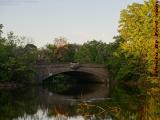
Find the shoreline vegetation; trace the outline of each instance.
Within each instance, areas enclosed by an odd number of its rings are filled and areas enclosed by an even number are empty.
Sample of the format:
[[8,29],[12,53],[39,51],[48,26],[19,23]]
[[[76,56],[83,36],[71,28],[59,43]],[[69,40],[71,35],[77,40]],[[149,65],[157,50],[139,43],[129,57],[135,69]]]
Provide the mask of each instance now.
[[16,83],[10,82],[0,82],[0,90],[7,89],[7,90],[20,88],[21,87],[25,87],[23,86],[25,85]]
[[6,84],[2,83],[4,84],[0,83],[0,89],[10,89],[17,88],[17,84],[9,83],[4,83]]

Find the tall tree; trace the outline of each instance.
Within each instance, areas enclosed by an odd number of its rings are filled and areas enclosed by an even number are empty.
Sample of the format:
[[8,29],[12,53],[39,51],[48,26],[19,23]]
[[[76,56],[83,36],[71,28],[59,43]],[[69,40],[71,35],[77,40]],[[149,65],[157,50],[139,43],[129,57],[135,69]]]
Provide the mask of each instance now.
[[[122,10],[121,12],[119,24],[119,32],[122,37],[124,40],[124,41],[121,45],[122,50],[131,54],[135,57],[141,61],[141,64],[146,64],[146,70],[147,68],[149,73],[152,73],[154,61],[154,38],[154,27],[155,21],[154,23],[155,18],[155,14],[154,10],[155,0],[148,0],[150,1],[145,1],[144,4],[134,3],[133,4],[128,6],[127,9]],[[159,34],[160,32],[160,23],[158,27],[159,29]],[[158,18],[159,22],[160,20],[160,15]]]

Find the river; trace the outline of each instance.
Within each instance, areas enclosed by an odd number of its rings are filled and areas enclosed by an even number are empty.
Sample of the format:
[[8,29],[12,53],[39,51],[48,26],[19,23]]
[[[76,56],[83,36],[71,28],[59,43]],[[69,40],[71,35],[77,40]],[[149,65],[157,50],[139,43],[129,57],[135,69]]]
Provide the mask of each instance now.
[[0,91],[0,120],[89,120],[138,120],[138,113],[142,111],[141,108],[141,100],[137,98],[137,94],[136,88],[134,88],[135,94],[132,89],[125,86],[114,86],[112,89],[107,85],[103,83],[78,82],[74,82],[72,80],[69,82],[67,81],[52,83],[40,85],[31,85],[24,87],[13,89],[4,89]]

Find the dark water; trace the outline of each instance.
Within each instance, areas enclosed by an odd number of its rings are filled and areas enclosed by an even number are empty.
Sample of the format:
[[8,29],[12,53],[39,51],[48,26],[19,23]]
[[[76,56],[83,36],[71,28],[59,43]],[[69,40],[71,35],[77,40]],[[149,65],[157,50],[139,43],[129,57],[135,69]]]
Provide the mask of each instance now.
[[18,120],[30,120],[51,119],[56,118],[61,115],[59,114],[64,114],[64,116],[67,112],[67,116],[69,116],[73,119],[83,119],[82,115],[76,111],[78,104],[85,102],[90,102],[98,100],[103,99],[107,96],[108,92],[106,86],[102,84],[91,84],[93,85],[87,84],[80,84],[72,88],[62,92],[63,93],[54,93],[54,91],[48,87],[49,88],[46,88],[42,86],[34,86],[22,88],[20,88],[12,90],[1,90],[0,93],[0,120],[13,120],[11,119]]
[[[51,88],[55,88],[58,87],[54,85],[49,87],[39,86],[34,86],[22,88],[20,88],[12,90],[1,90],[0,93],[0,120],[85,120],[83,119],[99,120],[103,119],[108,120],[117,120],[116,115],[120,110],[120,109],[117,105],[118,100],[114,101],[114,100],[108,96],[109,92],[109,88],[104,84],[78,84],[75,86],[73,86],[58,92],[54,89]],[[132,107],[131,103],[130,106],[126,105],[129,107]],[[128,115],[132,117],[131,113]],[[58,89],[60,88],[59,86]]]
[[[144,115],[144,108],[148,103],[151,104],[149,113],[151,117],[150,120],[159,120],[160,112],[160,105],[158,105],[156,109],[152,99],[148,102],[143,100],[145,98],[138,95],[139,89],[136,87],[133,88],[122,85],[113,86],[102,83],[90,82],[93,80],[88,77],[87,80],[90,79],[87,83],[86,80],[81,80],[79,76],[75,75],[76,77],[67,77],[63,75],[60,75],[54,78],[51,78],[45,81],[43,85],[26,87],[14,89],[9,89],[11,90],[6,89],[0,90],[0,120],[143,120]],[[153,119],[152,115],[156,117],[158,119]]]

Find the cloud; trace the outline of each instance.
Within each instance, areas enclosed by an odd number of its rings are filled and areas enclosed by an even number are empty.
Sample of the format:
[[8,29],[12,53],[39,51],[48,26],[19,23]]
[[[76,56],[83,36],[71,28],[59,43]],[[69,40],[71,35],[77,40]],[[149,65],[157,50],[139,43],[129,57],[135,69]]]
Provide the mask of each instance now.
[[25,4],[31,4],[38,3],[39,0],[0,0],[0,6],[13,6]]

